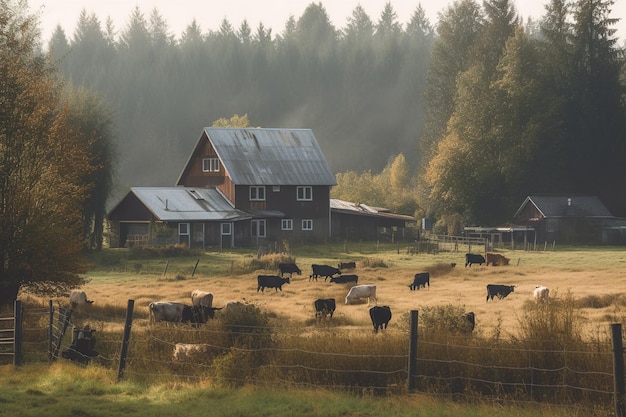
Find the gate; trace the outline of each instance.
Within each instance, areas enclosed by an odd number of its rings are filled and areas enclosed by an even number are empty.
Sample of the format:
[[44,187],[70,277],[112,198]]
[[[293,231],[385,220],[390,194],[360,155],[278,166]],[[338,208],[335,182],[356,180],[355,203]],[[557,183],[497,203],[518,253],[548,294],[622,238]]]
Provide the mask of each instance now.
[[22,348],[22,322],[23,314],[21,301],[15,301],[14,306],[13,314],[0,316],[0,357],[5,357],[10,356],[14,365],[17,366],[21,365],[22,357],[21,346]]

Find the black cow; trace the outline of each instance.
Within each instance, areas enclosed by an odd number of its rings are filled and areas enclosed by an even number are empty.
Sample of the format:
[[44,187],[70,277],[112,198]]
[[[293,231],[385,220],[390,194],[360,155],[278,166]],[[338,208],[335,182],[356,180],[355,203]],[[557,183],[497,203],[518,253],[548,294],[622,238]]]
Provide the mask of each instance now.
[[312,264],[312,273],[310,276],[309,280],[315,279],[317,281],[317,277],[325,277],[325,281],[328,278],[332,278],[336,274],[341,276],[341,272],[339,269],[326,265],[322,265]]
[[263,292],[266,287],[271,288],[275,288],[276,292],[280,289],[282,292],[282,285],[286,283],[289,284],[290,282],[290,278],[283,278],[279,276],[275,276],[259,275],[257,279],[258,284],[257,291],[261,290]]
[[356,263],[353,261],[349,262],[340,262],[338,265],[338,269],[355,269],[356,267]]
[[214,319],[216,310],[221,310],[221,308],[210,307],[199,305],[201,306],[190,306],[184,305],[182,312],[182,322],[184,323],[201,324],[206,323],[209,318]]
[[371,320],[374,328],[374,332],[377,333],[379,328],[382,330],[386,329],[389,321],[391,320],[392,316],[391,310],[389,306],[373,306],[369,311]]
[[419,290],[421,286],[422,287],[426,288],[427,284],[429,288],[430,286],[430,276],[429,272],[421,272],[423,273],[419,273],[415,274],[413,282],[409,286],[410,290]]
[[470,268],[472,264],[477,264],[481,265],[485,263],[485,259],[483,255],[467,253],[465,256],[466,261],[465,262],[465,267],[470,266]]
[[282,278],[285,273],[289,273],[291,278],[293,273],[296,273],[297,275],[301,275],[301,271],[299,267],[294,263],[280,263],[279,266],[280,275]]
[[314,304],[316,312],[316,318],[325,318],[329,314],[331,319],[336,308],[336,303],[334,298],[330,299],[319,299],[315,300]]
[[487,284],[487,296],[486,301],[493,300],[494,296],[500,299],[504,298],[514,291],[515,285],[509,285]]
[[341,275],[337,277],[331,277],[330,282],[333,283],[347,283],[354,282],[356,285],[358,282],[358,276],[356,275]]

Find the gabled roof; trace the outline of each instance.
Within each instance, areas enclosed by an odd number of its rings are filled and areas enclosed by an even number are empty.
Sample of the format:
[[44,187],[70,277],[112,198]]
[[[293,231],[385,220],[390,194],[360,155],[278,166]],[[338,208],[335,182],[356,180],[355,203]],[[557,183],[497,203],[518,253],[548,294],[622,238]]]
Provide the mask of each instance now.
[[[213,188],[169,187],[132,187],[126,197],[132,193],[158,220],[166,222],[197,221],[234,221],[252,218],[250,215],[234,208],[220,192]],[[121,203],[121,201],[110,211],[114,212]]]
[[310,129],[246,128],[221,128],[205,127],[203,132],[186,164],[189,165],[195,151],[202,143],[205,137],[210,141],[226,171],[235,185],[336,185],[336,179],[329,166],[313,133]]
[[389,209],[370,206],[360,203],[354,203],[337,199],[330,199],[330,207],[332,211],[364,216],[381,217],[390,218],[408,221],[415,221],[414,217],[406,215],[391,213]]
[[513,217],[519,217],[528,204],[533,204],[544,218],[571,217],[597,217],[614,217],[600,200],[594,196],[528,196]]

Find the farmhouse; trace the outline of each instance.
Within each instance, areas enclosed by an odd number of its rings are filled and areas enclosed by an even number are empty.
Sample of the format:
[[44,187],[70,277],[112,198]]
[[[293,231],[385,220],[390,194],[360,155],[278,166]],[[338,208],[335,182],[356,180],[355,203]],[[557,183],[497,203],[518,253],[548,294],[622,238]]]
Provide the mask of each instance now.
[[333,237],[376,238],[379,232],[404,230],[406,222],[414,219],[409,216],[401,216],[362,205],[349,213],[359,218],[348,220],[345,209],[350,203],[335,201],[331,207],[330,191],[336,181],[311,129],[225,128],[207,128],[203,130],[174,187],[133,187],[109,213],[109,243],[111,247],[124,247],[136,245],[155,245],[180,244],[200,248],[215,247],[224,248],[259,245],[265,242],[276,242],[284,240],[319,241]]
[[484,237],[496,245],[501,242],[523,244],[539,244],[556,242],[563,244],[623,244],[626,240],[626,219],[614,217],[599,199],[595,196],[548,196],[534,195],[527,197],[513,216],[512,224],[499,227],[465,227],[465,235],[472,237]]

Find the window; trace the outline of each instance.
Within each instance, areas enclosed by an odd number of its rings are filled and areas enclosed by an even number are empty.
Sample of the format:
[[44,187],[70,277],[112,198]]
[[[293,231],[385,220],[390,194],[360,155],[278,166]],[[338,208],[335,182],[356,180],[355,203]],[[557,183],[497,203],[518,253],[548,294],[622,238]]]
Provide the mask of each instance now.
[[265,201],[265,187],[263,186],[251,186],[250,189],[250,201]]
[[302,220],[302,230],[313,230],[313,220],[309,219],[304,219],[306,220]]
[[274,185],[272,188],[273,192],[280,192],[280,185]]
[[179,223],[178,228],[178,234],[182,236],[183,235],[189,235],[189,223]]
[[204,158],[202,161],[202,168],[203,172],[219,172],[220,168],[219,158],[215,158],[211,157],[213,158]]
[[265,220],[253,220],[251,221],[252,231],[252,237],[265,237],[266,235],[266,230],[265,226],[266,226]]
[[231,223],[221,223],[221,234],[224,235],[231,235]]
[[282,219],[281,222],[281,230],[293,230],[293,220],[291,219]]
[[301,186],[297,187],[297,200],[300,201],[311,201],[312,199],[312,187],[310,186]]

